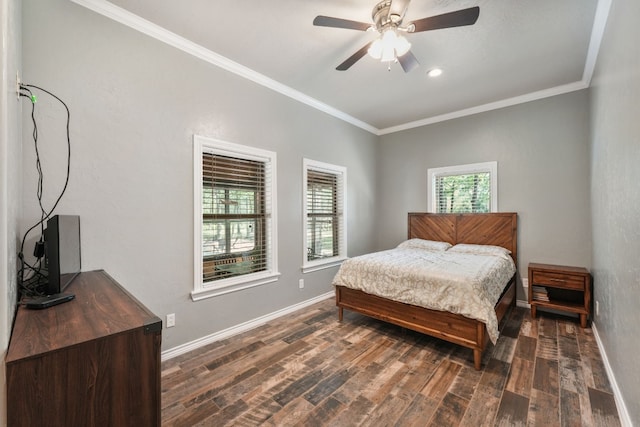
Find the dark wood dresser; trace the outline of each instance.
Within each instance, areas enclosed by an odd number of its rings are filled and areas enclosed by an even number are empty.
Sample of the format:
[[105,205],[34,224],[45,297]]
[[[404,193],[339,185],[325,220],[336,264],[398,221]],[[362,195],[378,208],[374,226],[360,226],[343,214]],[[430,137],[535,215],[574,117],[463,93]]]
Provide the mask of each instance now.
[[7,426],[160,426],[160,354],[162,322],[103,270],[80,273],[65,291],[76,295],[72,301],[41,310],[18,309],[6,359],[7,405]]

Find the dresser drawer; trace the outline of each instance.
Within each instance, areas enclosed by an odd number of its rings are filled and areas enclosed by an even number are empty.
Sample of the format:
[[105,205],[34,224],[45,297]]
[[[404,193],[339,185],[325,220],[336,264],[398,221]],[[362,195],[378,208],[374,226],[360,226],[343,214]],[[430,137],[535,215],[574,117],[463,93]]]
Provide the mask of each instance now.
[[585,280],[583,276],[560,273],[533,271],[533,285],[542,285],[555,287],[559,287],[567,289],[584,290],[585,288]]

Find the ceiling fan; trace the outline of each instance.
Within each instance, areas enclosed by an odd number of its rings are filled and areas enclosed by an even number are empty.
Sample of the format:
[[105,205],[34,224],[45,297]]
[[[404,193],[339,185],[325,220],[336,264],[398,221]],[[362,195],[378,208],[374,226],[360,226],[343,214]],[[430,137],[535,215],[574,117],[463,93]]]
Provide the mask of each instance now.
[[343,71],[347,70],[366,54],[382,61],[390,63],[397,60],[405,72],[409,72],[420,64],[410,50],[411,45],[402,34],[420,32],[461,26],[472,25],[477,21],[479,14],[479,7],[473,7],[413,21],[404,26],[402,25],[410,0],[381,0],[373,9],[372,14],[373,24],[320,15],[314,19],[313,24],[318,26],[349,29],[363,31],[378,31],[379,37],[375,40],[368,43],[359,50],[335,68],[336,70]]

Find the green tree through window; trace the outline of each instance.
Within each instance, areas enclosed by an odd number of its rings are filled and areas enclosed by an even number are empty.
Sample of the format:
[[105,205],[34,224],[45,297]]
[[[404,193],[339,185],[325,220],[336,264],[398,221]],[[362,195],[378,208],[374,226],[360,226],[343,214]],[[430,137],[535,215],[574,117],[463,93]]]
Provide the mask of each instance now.
[[497,162],[488,162],[428,169],[428,211],[436,213],[479,213],[494,212],[498,211],[497,196]]
[[436,189],[438,196],[437,213],[461,213],[465,212],[480,213],[490,211],[490,175],[487,171],[483,173],[467,174],[459,175],[443,176],[436,178]]

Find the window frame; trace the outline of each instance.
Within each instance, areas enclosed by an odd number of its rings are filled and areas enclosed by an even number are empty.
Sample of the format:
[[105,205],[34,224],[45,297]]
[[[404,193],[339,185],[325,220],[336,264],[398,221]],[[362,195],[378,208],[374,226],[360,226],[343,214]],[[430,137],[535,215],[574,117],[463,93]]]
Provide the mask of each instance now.
[[[254,287],[277,281],[279,276],[277,257],[277,216],[276,203],[277,197],[276,164],[277,158],[275,152],[197,135],[193,135],[194,193],[194,283],[191,298],[195,301]],[[263,162],[265,170],[265,182],[265,233],[267,258],[266,263],[266,270],[213,281],[203,281],[203,254],[202,239],[203,217],[203,171],[202,167],[203,157],[205,153],[215,154],[242,159]]]
[[[347,171],[346,167],[336,165],[305,158],[303,159],[302,212],[302,272],[307,273],[333,267],[342,263],[347,257],[347,197],[346,193],[347,183]],[[309,170],[330,174],[336,176],[337,180],[336,204],[337,208],[337,236],[338,254],[335,256],[308,261],[308,252],[309,242],[307,236],[308,214],[307,202],[308,173]]]
[[498,212],[498,174],[497,161],[486,162],[451,166],[435,168],[429,168],[427,174],[427,211],[433,213],[437,213],[437,207],[436,186],[437,178],[445,176],[465,175],[477,173],[489,173],[490,179],[490,201],[489,212]]

